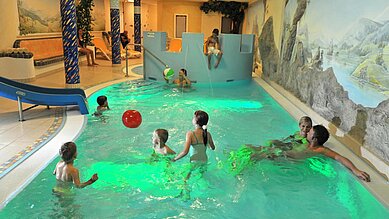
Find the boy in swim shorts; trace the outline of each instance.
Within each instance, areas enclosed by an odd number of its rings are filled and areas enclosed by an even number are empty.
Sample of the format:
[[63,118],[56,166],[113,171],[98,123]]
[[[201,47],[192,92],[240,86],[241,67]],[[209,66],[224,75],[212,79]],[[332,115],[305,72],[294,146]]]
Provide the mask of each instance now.
[[214,66],[216,68],[217,68],[219,64],[223,54],[220,50],[220,45],[218,35],[219,35],[219,31],[218,29],[214,29],[211,36],[208,37],[206,43],[205,41],[206,46],[206,50],[204,54],[207,56],[208,56],[208,67],[210,70],[211,55],[214,54],[218,57],[218,58]]

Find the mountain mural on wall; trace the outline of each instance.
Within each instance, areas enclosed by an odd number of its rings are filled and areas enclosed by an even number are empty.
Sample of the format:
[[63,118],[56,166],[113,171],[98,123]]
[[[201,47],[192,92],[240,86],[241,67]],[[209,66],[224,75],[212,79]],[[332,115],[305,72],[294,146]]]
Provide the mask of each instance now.
[[377,91],[385,93],[389,91],[389,73],[388,69],[389,63],[389,22],[382,24],[366,18],[359,19],[346,34],[341,42],[339,47],[350,53],[360,57],[359,64],[351,74],[351,76],[357,79],[361,83],[367,83],[377,89]]
[[382,26],[383,25],[379,23],[371,20],[367,18],[362,18],[358,20],[358,21],[351,25],[348,31],[344,36],[342,40],[339,44],[341,45],[345,45],[346,48],[351,48],[349,47],[357,46],[364,41],[364,40],[368,34],[375,32],[381,28]]
[[[314,54],[306,56],[307,62],[312,62],[320,63],[320,67],[324,69],[332,67],[335,74],[339,82],[349,93],[351,99],[356,103],[371,107],[375,107],[382,101],[389,98],[389,16],[384,12],[389,10],[385,1],[378,0],[372,4],[368,4],[361,0],[356,0],[354,5],[349,5],[345,2],[339,2],[329,3],[325,1],[309,1],[307,8],[307,12],[299,23],[297,35],[297,39],[303,43],[306,54]],[[291,24],[293,20],[284,20],[285,25]],[[295,6],[292,7],[285,10],[292,10]],[[326,19],[319,19],[325,15]],[[319,49],[319,57],[317,54]]]
[[21,35],[37,33],[44,33],[61,32],[61,27],[60,22],[61,20],[59,8],[59,1],[41,0],[28,0],[30,1],[22,0],[18,0],[19,22],[19,29]]
[[[19,16],[19,25],[20,35],[32,34],[47,33],[52,33],[61,32],[60,1],[48,0],[19,0],[17,1]],[[95,6],[92,12],[94,30],[99,31],[105,30],[105,15],[104,0],[94,0]]]
[[[358,154],[367,150],[384,161],[389,162],[389,148],[385,139],[389,139],[389,87],[388,78],[389,50],[388,27],[389,13],[380,13],[386,11],[387,0],[375,0],[373,5],[361,0],[354,0],[352,5],[347,1],[330,2],[323,0],[312,1],[306,0],[289,0],[285,8],[293,16],[288,18],[285,16],[281,38],[281,47],[279,55],[274,38],[272,17],[266,20],[261,33],[259,44],[263,66],[263,72],[262,77],[277,83],[290,92],[341,131],[333,133],[343,140],[347,140],[351,150]],[[352,146],[349,137],[358,142],[363,147]],[[384,165],[380,170],[387,173]],[[376,160],[369,160],[375,165]]]

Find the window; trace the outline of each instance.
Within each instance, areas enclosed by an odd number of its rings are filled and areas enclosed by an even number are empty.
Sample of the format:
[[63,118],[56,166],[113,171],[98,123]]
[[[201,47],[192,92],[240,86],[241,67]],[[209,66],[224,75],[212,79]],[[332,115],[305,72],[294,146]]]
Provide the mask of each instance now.
[[182,33],[188,31],[188,15],[184,14],[175,14],[174,24],[174,28],[175,32],[174,33],[174,38],[182,38]]
[[232,29],[232,19],[228,18],[223,16],[222,18],[221,33],[231,33]]

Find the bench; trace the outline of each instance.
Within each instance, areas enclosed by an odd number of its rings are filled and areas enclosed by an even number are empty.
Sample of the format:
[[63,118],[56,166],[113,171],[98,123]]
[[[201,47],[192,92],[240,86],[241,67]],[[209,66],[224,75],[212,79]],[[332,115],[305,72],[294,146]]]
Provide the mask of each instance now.
[[41,66],[51,64],[57,62],[63,61],[64,59],[63,53],[63,48],[62,37],[54,37],[50,38],[27,39],[19,39],[15,41],[13,47],[16,48],[26,48],[33,53],[34,65],[37,66]]
[[[109,34],[106,32],[102,32],[102,34],[103,38],[95,37],[93,40],[94,43],[96,47],[96,50],[100,50],[103,54],[104,52],[103,56],[108,55],[108,56],[112,56],[111,52],[112,50],[110,43],[112,41],[111,38],[110,34]],[[142,53],[131,49],[128,49],[128,57],[129,59],[140,58]],[[121,58],[124,59],[126,58],[126,52],[121,43],[120,42],[121,54]]]

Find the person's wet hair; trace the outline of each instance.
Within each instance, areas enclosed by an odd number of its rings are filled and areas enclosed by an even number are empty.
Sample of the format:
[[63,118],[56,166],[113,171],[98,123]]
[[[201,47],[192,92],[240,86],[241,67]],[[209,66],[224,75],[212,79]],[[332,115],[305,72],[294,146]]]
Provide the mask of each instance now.
[[165,129],[156,129],[155,132],[159,138],[162,143],[163,141],[164,145],[167,141],[168,139],[168,131]]
[[71,162],[74,158],[74,156],[77,151],[76,144],[73,142],[68,142],[64,144],[63,144],[60,149],[59,153],[62,159],[65,163],[67,163]]
[[182,69],[179,70],[183,71],[184,75],[187,76],[187,70],[182,68]]
[[314,132],[313,137],[317,139],[319,145],[323,145],[329,138],[329,133],[327,129],[324,126],[320,125],[316,125],[312,127]]
[[205,111],[199,110],[198,110],[194,113],[196,120],[196,124],[200,126],[203,130],[203,141],[205,146],[207,143],[207,131],[206,127],[204,130],[203,126],[207,125],[209,119],[208,115]]
[[301,125],[303,123],[309,123],[312,127],[313,122],[312,124],[312,119],[311,118],[307,116],[302,116],[304,117],[301,117],[299,121],[299,125]]
[[99,106],[103,106],[106,101],[107,101],[107,97],[103,95],[104,96],[100,96],[97,98],[97,102]]
[[212,33],[216,33],[214,34],[219,35],[219,31],[216,27],[215,29],[213,29]]

